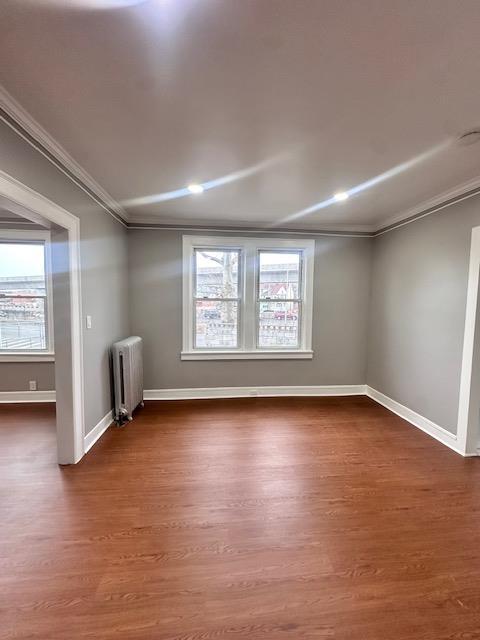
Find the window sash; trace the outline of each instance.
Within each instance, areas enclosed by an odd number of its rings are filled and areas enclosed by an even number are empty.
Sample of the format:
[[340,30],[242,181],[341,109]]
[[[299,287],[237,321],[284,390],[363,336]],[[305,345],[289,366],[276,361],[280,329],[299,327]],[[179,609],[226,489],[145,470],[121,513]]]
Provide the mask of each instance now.
[[[241,250],[221,247],[209,247],[208,248],[196,247],[193,252],[193,297],[200,300],[202,299],[207,300],[235,300],[240,298],[240,292],[242,269],[242,254]],[[208,296],[197,296],[198,284],[197,262],[196,258],[197,254],[203,252],[223,252],[236,253],[238,257],[237,258],[237,297],[225,298],[221,297],[217,298]]]
[[[204,351],[225,350],[225,347],[206,346],[204,347],[197,345],[197,301],[211,302],[236,303],[236,346],[229,346],[228,349],[237,350],[242,348],[241,337],[243,333],[242,320],[244,315],[242,312],[241,284],[243,280],[243,258],[241,249],[235,248],[225,247],[221,245],[216,246],[200,247],[195,247],[192,255],[193,285],[192,299],[193,303],[190,310],[191,316],[192,334],[191,338],[193,348],[197,351]],[[221,297],[197,296],[198,287],[197,256],[198,252],[228,252],[237,254],[237,297]]]
[[[263,350],[271,349],[280,350],[285,350],[300,349],[302,344],[303,304],[303,285],[304,263],[304,254],[303,250],[278,249],[273,248],[268,250],[258,249],[257,252],[256,263],[257,267],[256,288],[255,330],[256,338],[256,348]],[[260,257],[262,253],[279,254],[298,254],[299,258],[298,265],[298,274],[297,289],[299,296],[295,298],[277,298],[260,295],[261,284],[261,261]],[[274,304],[296,303],[298,309],[297,316],[297,340],[295,345],[276,345],[273,347],[268,347],[260,345],[260,331],[261,327],[260,320],[260,304],[266,302],[270,302]]]
[[[18,230],[4,230],[0,232],[0,244],[39,245],[43,246],[44,278],[44,282],[45,294],[22,294],[16,293],[11,295],[3,292],[0,295],[0,299],[10,298],[21,299],[43,299],[44,303],[44,314],[43,331],[45,338],[45,348],[36,348],[2,347],[0,341],[0,355],[6,356],[10,355],[21,354],[25,355],[32,354],[48,354],[53,353],[53,306],[51,293],[52,287],[50,261],[50,236],[49,232],[42,232]],[[0,325],[2,321],[0,318]]]
[[191,309],[192,317],[192,330],[193,328],[192,342],[193,346],[196,351],[204,351],[225,350],[225,347],[221,346],[217,347],[213,346],[207,346],[203,347],[197,345],[197,310],[196,303],[198,302],[213,301],[237,303],[236,314],[236,346],[229,346],[228,349],[237,350],[241,348],[241,321],[242,315],[241,311],[240,298],[229,299],[221,298],[216,299],[208,298],[194,298],[192,310]]

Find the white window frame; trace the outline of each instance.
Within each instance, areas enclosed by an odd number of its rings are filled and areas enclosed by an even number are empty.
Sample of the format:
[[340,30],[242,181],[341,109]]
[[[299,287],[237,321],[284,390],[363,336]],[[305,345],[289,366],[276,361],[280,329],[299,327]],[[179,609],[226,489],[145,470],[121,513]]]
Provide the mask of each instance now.
[[45,311],[46,315],[45,329],[46,333],[46,348],[41,350],[27,349],[14,351],[0,348],[0,362],[43,362],[54,361],[53,322],[52,276],[51,261],[51,240],[49,231],[37,230],[22,230],[0,229],[0,242],[21,243],[42,243],[44,247],[45,273],[46,299]]
[[[182,360],[224,360],[247,359],[309,359],[313,358],[312,343],[312,331],[314,267],[315,241],[308,239],[284,239],[249,237],[197,236],[183,235],[183,347],[180,355]],[[239,341],[238,347],[234,349],[207,349],[194,347],[194,298],[195,276],[194,257],[196,249],[216,250],[229,249],[240,250],[239,271]],[[302,312],[299,324],[300,342],[298,348],[261,348],[257,346],[257,290],[259,279],[259,254],[260,250],[273,251],[299,251],[302,256],[302,273],[301,288]]]

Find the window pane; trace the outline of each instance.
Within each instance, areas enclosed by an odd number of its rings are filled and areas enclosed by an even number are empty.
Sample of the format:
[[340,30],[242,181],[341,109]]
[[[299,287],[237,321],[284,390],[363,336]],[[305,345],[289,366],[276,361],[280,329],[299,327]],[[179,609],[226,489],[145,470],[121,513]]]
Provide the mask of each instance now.
[[267,301],[263,301],[259,303],[259,320],[258,337],[259,347],[268,348],[284,348],[286,347],[295,348],[299,346],[299,304],[295,302]]
[[239,254],[238,250],[214,250],[216,251],[196,249],[195,254],[196,284],[196,290],[195,294],[197,298],[238,298],[239,269]]
[[0,296],[0,349],[18,350],[31,349],[46,349],[45,325],[45,298],[23,297],[6,297]]
[[206,300],[196,301],[195,347],[200,348],[236,348],[238,345],[238,302],[229,302]]
[[45,298],[46,292],[44,262],[44,244],[40,244],[5,242],[0,242],[0,349],[7,350],[26,350],[33,349],[37,350],[46,349],[45,310],[46,303]]
[[294,299],[299,298],[300,266],[301,262],[301,256],[299,252],[285,252],[259,251],[259,298],[280,299]]

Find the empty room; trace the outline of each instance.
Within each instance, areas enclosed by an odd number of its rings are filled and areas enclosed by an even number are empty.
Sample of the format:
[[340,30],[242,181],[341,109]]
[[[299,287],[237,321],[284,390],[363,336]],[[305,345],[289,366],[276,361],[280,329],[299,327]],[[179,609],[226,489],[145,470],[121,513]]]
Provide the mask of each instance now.
[[0,640],[345,640],[472,640],[480,638],[480,55],[480,3],[476,0],[2,0],[0,14]]

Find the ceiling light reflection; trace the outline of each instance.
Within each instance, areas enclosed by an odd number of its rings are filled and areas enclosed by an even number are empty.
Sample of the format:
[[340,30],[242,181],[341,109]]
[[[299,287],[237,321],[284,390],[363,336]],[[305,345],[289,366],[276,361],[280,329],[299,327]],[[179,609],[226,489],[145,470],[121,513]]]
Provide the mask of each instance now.
[[280,221],[276,222],[273,226],[281,225],[306,216],[328,207],[337,202],[358,194],[384,181],[394,177],[403,172],[423,162],[451,146],[453,142],[452,138],[432,147],[426,151],[370,179],[351,188],[344,192],[340,192],[329,198],[312,205],[288,216]]
[[[256,174],[264,170],[287,160],[292,156],[292,152],[284,152],[249,167],[231,173],[212,180],[200,183],[204,191],[212,189],[229,184]],[[186,187],[175,190],[131,199],[123,200],[120,204],[125,207],[138,207],[167,201],[191,195],[190,187]]]

